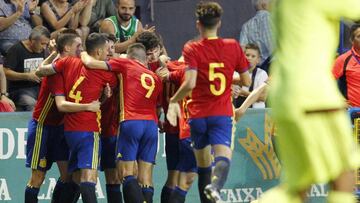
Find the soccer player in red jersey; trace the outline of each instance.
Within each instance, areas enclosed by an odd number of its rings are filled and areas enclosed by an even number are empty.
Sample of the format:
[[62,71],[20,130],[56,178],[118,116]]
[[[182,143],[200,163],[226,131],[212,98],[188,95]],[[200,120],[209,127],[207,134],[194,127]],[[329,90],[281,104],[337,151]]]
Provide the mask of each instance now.
[[[179,161],[179,130],[178,126],[171,126],[165,117],[165,121],[159,121],[159,125],[160,131],[165,133],[165,142],[166,162],[168,173],[166,182],[162,189],[161,194],[161,203],[168,203],[170,196],[172,192],[178,184],[179,175],[179,171],[176,169]],[[143,44],[146,50],[147,61],[149,69],[154,72],[161,67],[159,58],[161,54],[161,49],[162,45],[160,37],[156,33],[147,31],[142,33],[136,38],[136,42]],[[162,105],[161,105],[166,116],[168,105],[169,100],[173,95],[179,87],[172,83],[164,83],[163,94]]]
[[[197,21],[197,27],[200,33],[201,39],[194,42],[187,43],[183,50],[183,54],[187,68],[185,75],[185,80],[179,89],[171,99],[167,116],[171,124],[176,125],[177,120],[180,110],[177,102],[181,100],[191,92],[191,98],[188,102],[189,118],[189,122],[191,129],[191,137],[193,141],[198,168],[200,197],[203,202],[212,202],[221,201],[219,190],[224,186],[229,171],[232,154],[232,149],[233,107],[231,101],[231,86],[234,69],[240,73],[242,85],[250,85],[251,80],[247,71],[249,64],[237,41],[232,39],[223,39],[217,37],[217,31],[221,23],[220,19],[223,11],[220,5],[214,2],[202,2],[197,5],[196,11]],[[213,175],[211,165],[211,147],[213,148],[215,159],[215,165]]]
[[[100,170],[104,171],[105,175],[106,187],[107,199],[108,203],[118,203],[122,202],[122,196],[120,188],[121,181],[116,169],[116,142],[118,133],[119,123],[119,89],[115,88],[110,98],[106,99],[101,105],[101,145],[101,149]],[[109,49],[108,58],[112,58],[116,56],[114,45],[116,39],[114,35],[106,35],[109,43]]]
[[[99,159],[99,142],[100,120],[100,112],[80,112],[78,113],[66,114],[64,123],[65,137],[70,149],[69,172],[73,172],[73,179],[80,183],[80,191],[82,196],[83,202],[90,203],[97,202],[95,192],[95,187],[97,179],[97,171]],[[109,72],[97,70],[87,70],[79,58],[70,57],[59,60],[52,64],[53,70],[63,77],[64,83],[63,92],[67,101],[72,101],[76,103],[87,103],[91,101],[99,99],[103,88],[108,82],[111,88],[117,86],[117,79],[115,75]],[[109,45],[105,36],[97,33],[90,34],[86,41],[87,52],[93,57],[99,60],[106,60],[107,58]],[[55,91],[61,92],[61,88]]]
[[[117,143],[117,166],[119,174],[123,176],[123,193],[125,202],[129,203],[138,202],[152,202],[153,193],[152,172],[157,150],[158,135],[156,110],[158,97],[162,89],[162,81],[151,71],[147,69],[146,62],[146,55],[144,46],[138,43],[136,43],[128,47],[127,54],[128,59],[124,59],[120,58],[112,59],[107,63],[103,61],[94,60],[85,53],[82,56],[82,60],[87,67],[102,69],[110,69],[114,72],[119,74],[120,80],[120,132]],[[134,163],[136,160],[138,164],[138,181],[134,175]]]
[[[56,83],[55,76],[50,76],[42,79],[38,100],[33,113],[33,117],[29,123],[26,166],[32,169],[31,177],[27,185],[25,193],[25,202],[37,202],[37,197],[38,191],[45,177],[46,171],[51,168],[52,163],[56,161],[59,169],[60,176],[53,191],[52,202],[64,202],[63,197],[66,193],[65,189],[74,187],[69,180],[69,176],[67,172],[69,151],[64,137],[63,120],[63,113],[59,112],[55,104],[55,86],[63,84]],[[51,62],[58,53],[60,58],[79,55],[82,49],[82,45],[80,37],[69,29],[62,32],[57,39],[57,52],[53,52],[45,61]],[[77,111],[97,111],[100,105],[95,103],[78,105],[68,102],[61,105],[61,111],[74,111],[74,104]]]
[[[178,123],[179,129],[179,142],[178,146],[179,156],[179,160],[176,168],[180,173],[178,178],[177,185],[171,194],[168,202],[175,203],[184,203],[187,192],[190,188],[197,174],[197,169],[195,156],[191,144],[190,131],[190,127],[188,123],[188,117],[187,102],[190,97],[185,97],[181,102],[180,100],[181,116]],[[158,74],[162,77],[164,77],[173,85],[179,87],[184,80],[186,64],[182,62],[174,61],[172,62],[167,62],[166,65],[170,72],[165,75]]]

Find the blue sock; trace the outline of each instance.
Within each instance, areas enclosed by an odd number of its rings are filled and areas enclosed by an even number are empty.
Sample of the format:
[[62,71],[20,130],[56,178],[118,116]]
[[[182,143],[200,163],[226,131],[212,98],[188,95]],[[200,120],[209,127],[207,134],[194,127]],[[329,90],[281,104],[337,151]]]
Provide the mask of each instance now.
[[51,203],[61,203],[60,198],[62,194],[62,192],[66,184],[60,180],[60,178],[58,179],[53,192]]
[[107,195],[108,203],[122,203],[122,194],[120,188],[120,184],[106,184],[106,191]]
[[27,185],[25,191],[25,203],[36,203],[38,202],[38,198],[37,198],[40,188],[37,188]]
[[201,168],[203,167],[198,167],[198,187],[200,199],[202,203],[205,202],[209,202],[209,201],[205,194],[204,195],[204,190],[207,185],[211,183],[211,178],[212,168],[210,165],[209,167]]
[[164,185],[161,192],[161,203],[169,203],[169,199],[173,190],[172,188],[168,187],[165,185]]
[[148,186],[144,185],[142,187],[142,191],[144,198],[146,202],[147,203],[152,203],[153,201],[154,188],[152,186]]
[[123,178],[123,194],[124,202],[129,202],[133,203],[132,202],[136,203],[141,202],[141,203],[145,201],[144,200],[143,194],[137,180],[134,176],[128,176]]
[[182,188],[176,187],[174,191],[175,192],[179,194],[180,194],[180,195],[185,197],[187,195],[187,191],[180,189]]
[[95,188],[96,184],[92,182],[81,182],[80,185],[80,191],[82,198],[83,202],[86,203],[97,203],[97,198],[95,192]]
[[176,187],[170,197],[170,202],[173,203],[184,203],[185,201],[186,196],[187,192],[187,191],[180,189],[182,188]]

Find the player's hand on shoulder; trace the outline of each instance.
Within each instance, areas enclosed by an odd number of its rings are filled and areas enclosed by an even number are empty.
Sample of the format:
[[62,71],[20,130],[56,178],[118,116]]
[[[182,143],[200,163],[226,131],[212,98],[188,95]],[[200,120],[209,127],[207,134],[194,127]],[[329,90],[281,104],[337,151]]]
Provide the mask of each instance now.
[[85,66],[89,66],[89,65],[91,62],[91,56],[89,55],[88,54],[86,51],[82,51],[84,52],[81,52],[80,57],[81,55],[81,59],[83,63]]
[[169,104],[168,111],[166,117],[169,122],[172,126],[177,126],[178,117],[179,119],[180,117],[180,107],[178,103],[176,102],[170,102]]

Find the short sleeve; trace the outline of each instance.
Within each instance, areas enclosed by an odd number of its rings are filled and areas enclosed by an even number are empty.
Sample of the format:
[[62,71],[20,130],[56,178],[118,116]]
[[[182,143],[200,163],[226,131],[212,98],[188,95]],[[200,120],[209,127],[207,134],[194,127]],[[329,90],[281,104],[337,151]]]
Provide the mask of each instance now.
[[131,62],[131,60],[123,58],[113,58],[108,61],[107,64],[112,72],[119,73],[124,73],[129,66],[129,65]]
[[107,83],[109,83],[109,85],[111,88],[115,88],[118,84],[118,80],[115,74],[111,72],[107,72],[103,71],[104,77]]
[[242,73],[248,70],[249,66],[250,66],[248,61],[245,56],[245,55],[240,46],[236,41],[235,45],[237,52],[237,60],[236,64],[237,63],[235,67],[236,67],[236,71],[240,73]]
[[62,74],[56,74],[54,75],[49,77],[48,79],[48,83],[51,94],[55,96],[61,96],[65,95],[64,80]]
[[185,72],[182,68],[182,70],[178,70],[176,71],[170,72],[169,77],[169,81],[176,84],[181,84],[182,82],[182,80]]
[[193,48],[191,43],[188,43],[184,46],[183,51],[184,60],[187,66],[187,68],[193,69],[197,69],[198,67],[197,58],[195,54],[195,52]]
[[52,63],[52,66],[57,73],[63,72],[63,70],[66,65],[68,58],[68,57],[65,58],[57,60]]
[[19,72],[23,72],[24,71],[20,71],[16,69],[20,66],[18,56],[19,53],[18,52],[17,45],[19,44],[14,44],[8,51],[6,56],[5,59],[4,63],[4,67],[9,68],[15,71]]

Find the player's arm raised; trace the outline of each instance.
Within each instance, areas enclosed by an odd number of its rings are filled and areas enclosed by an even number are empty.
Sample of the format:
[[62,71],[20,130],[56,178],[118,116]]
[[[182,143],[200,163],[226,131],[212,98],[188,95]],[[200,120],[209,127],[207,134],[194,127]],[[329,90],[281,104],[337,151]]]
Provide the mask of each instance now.
[[56,52],[52,52],[40,65],[37,69],[35,73],[37,77],[43,77],[51,75],[56,74],[56,72],[53,67],[52,62],[58,57],[58,53]]
[[262,98],[266,98],[266,96],[268,85],[267,83],[264,83],[252,91],[243,103],[239,108],[235,109],[235,120],[238,121],[245,113],[248,108],[253,104],[258,101]]
[[196,84],[197,74],[197,70],[192,69],[188,69],[185,73],[185,79],[184,81],[178,90],[170,100],[171,103],[174,103],[179,101],[188,96],[191,91],[195,88]]

